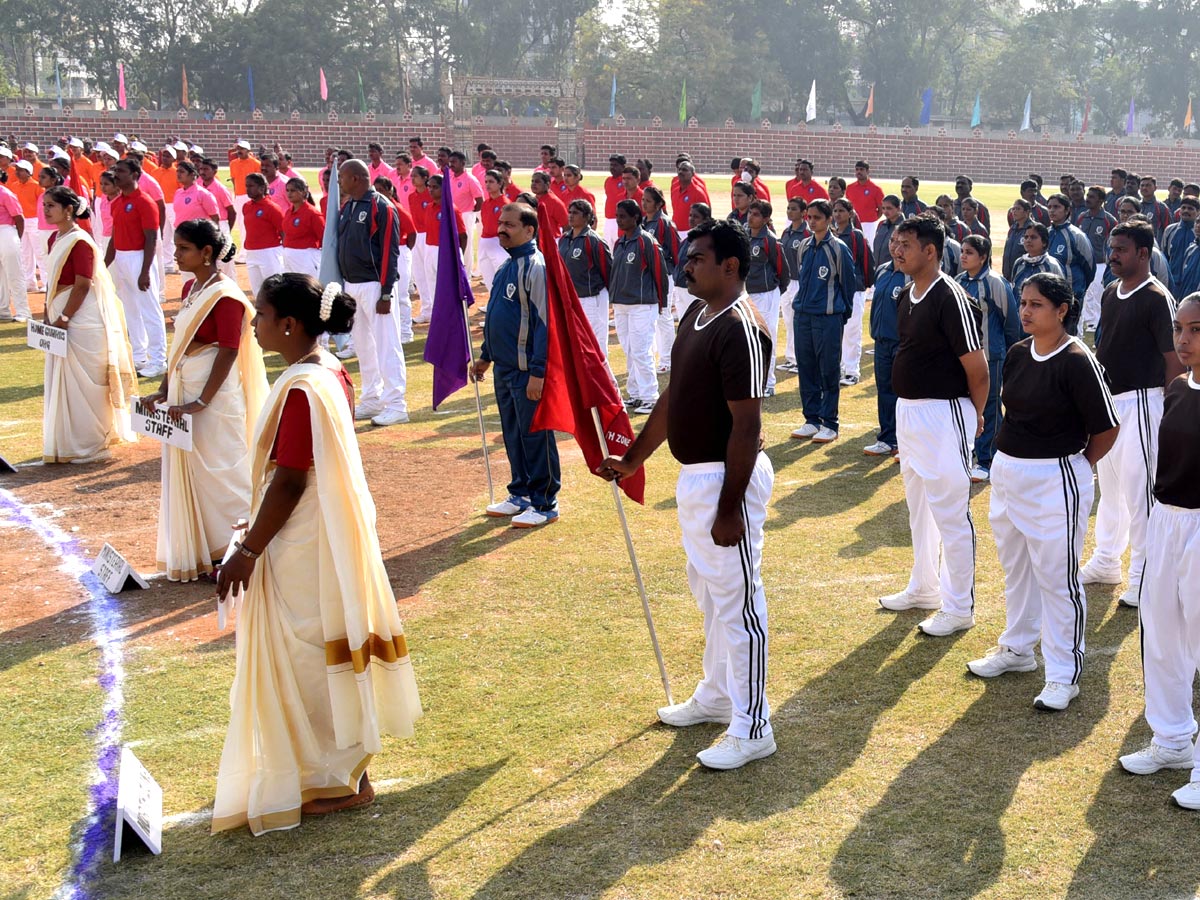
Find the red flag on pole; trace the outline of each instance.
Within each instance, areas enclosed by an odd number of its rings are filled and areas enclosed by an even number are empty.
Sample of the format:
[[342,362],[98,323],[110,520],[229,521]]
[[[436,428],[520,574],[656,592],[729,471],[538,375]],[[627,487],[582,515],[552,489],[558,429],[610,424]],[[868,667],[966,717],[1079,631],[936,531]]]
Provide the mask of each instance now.
[[1080,134],[1086,134],[1088,130],[1088,126],[1092,102],[1090,95],[1086,101],[1085,108],[1081,124]]
[[[622,456],[633,442],[633,430],[622,400],[551,235],[553,230],[547,206],[538,206],[538,244],[545,261],[547,300],[548,353],[543,393],[532,423],[534,429],[552,429],[572,434],[583,453],[590,471],[594,473],[606,455]],[[643,469],[618,483],[631,500],[644,504],[645,473]],[[601,447],[592,413],[593,407],[597,410],[608,448]]]

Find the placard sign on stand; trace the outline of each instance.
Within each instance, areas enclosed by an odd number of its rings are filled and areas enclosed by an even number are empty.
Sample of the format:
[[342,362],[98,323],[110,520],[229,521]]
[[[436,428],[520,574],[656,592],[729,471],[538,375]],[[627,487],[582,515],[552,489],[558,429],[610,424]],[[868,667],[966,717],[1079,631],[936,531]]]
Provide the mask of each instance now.
[[131,426],[134,431],[186,451],[192,451],[192,416],[186,413],[178,420],[170,418],[167,413],[167,406],[157,406],[144,402],[138,397],[134,402],[131,412]]
[[106,542],[93,565],[92,571],[112,595],[134,587],[148,589],[148,583],[130,565],[119,552]]
[[122,750],[118,781],[118,791],[114,841],[113,862],[119,862],[123,852],[138,846],[143,846],[158,856],[162,851],[162,789],[136,757],[130,748],[126,746]]
[[67,339],[67,330],[47,325],[31,318],[27,320],[27,346],[60,357],[66,357]]
[[10,463],[2,456],[0,456],[0,474],[15,474],[17,469]]

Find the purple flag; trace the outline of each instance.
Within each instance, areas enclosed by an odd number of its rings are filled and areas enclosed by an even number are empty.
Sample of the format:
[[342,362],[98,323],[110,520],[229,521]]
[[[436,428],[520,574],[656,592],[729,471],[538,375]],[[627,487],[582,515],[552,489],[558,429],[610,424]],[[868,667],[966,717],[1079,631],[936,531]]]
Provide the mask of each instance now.
[[1134,132],[1135,124],[1135,99],[1131,97],[1126,125],[1126,134],[1131,136]]
[[462,302],[473,304],[473,296],[459,249],[459,238],[451,188],[451,173],[446,167],[442,171],[441,219],[439,230],[438,264],[434,300],[424,358],[434,366],[432,401],[435,411],[443,400],[468,383],[467,371],[472,356]]

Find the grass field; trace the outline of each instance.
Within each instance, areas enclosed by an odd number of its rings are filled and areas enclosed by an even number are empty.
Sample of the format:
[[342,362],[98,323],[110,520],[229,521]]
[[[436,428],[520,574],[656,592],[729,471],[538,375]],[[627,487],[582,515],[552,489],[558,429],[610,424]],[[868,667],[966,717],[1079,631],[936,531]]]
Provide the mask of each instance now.
[[[863,382],[843,392],[841,438],[823,449],[787,437],[801,420],[795,376],[781,376],[777,395],[765,403],[767,451],[777,471],[763,560],[772,638],[768,686],[779,753],[731,774],[703,771],[693,757],[718,737],[719,725],[675,731],[654,723],[662,693],[608,487],[586,471],[580,456],[564,443],[562,520],[556,527],[518,534],[479,514],[486,499],[473,399],[465,390],[434,414],[422,334],[406,348],[413,424],[360,433],[388,571],[404,573],[402,613],[426,712],[413,741],[389,741],[370,769],[380,795],[374,806],[254,840],[246,831],[209,836],[208,822],[234,664],[232,638],[217,632],[210,589],[196,585],[120,596],[126,622],[123,736],[165,788],[164,855],[102,865],[86,896],[114,898],[544,898],[1079,898],[1192,897],[1200,883],[1200,820],[1169,802],[1186,772],[1136,778],[1122,773],[1115,758],[1145,743],[1136,613],[1116,607],[1120,586],[1089,589],[1088,653],[1080,698],[1061,715],[1034,711],[1041,672],[985,682],[965,675],[965,663],[991,647],[1004,624],[1002,578],[987,522],[988,487],[976,490],[972,507],[979,534],[977,627],[950,639],[925,639],[914,632],[920,615],[883,613],[874,599],[905,584],[911,552],[899,466],[861,455],[877,429],[871,355],[863,357]],[[62,882],[85,807],[99,710],[98,657],[88,636],[82,598],[30,536],[9,528],[2,551],[23,561],[19,572],[0,572],[0,611],[26,623],[0,633],[4,722],[0,729],[0,900],[49,898]],[[626,506],[677,700],[686,697],[700,674],[700,616],[686,588],[673,496],[676,467],[664,448],[649,464],[646,506]],[[92,547],[119,526],[89,518],[94,508],[125,497],[146,521],[121,524],[149,544],[122,550],[151,556],[158,487],[151,452],[141,444],[84,478],[55,466],[0,478],[0,485],[65,529],[86,520]],[[0,453],[16,463],[39,457],[42,363],[17,325],[0,326]],[[1002,214],[1013,187],[980,186],[979,198]],[[494,439],[491,464],[502,486],[508,469]],[[488,385],[485,412],[493,439],[500,429]],[[72,479],[53,510],[45,499],[67,475]],[[613,369],[625,369],[614,339]]]

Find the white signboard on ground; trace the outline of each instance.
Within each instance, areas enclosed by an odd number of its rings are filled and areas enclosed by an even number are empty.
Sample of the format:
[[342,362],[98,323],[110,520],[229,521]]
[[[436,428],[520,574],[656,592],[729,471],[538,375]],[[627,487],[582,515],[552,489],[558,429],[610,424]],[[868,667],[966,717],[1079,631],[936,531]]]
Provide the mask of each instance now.
[[162,852],[162,789],[128,747],[123,747],[119,772],[113,858],[114,863],[119,861],[123,852],[139,842],[157,856]]
[[191,414],[185,414],[178,420],[170,418],[167,413],[168,406],[144,403],[140,398],[136,398],[131,413],[131,424],[134,431],[185,451],[192,451],[192,429],[193,421]]
[[148,588],[147,582],[133,569],[125,558],[109,544],[105,543],[93,566],[92,571],[112,595],[133,587]]

